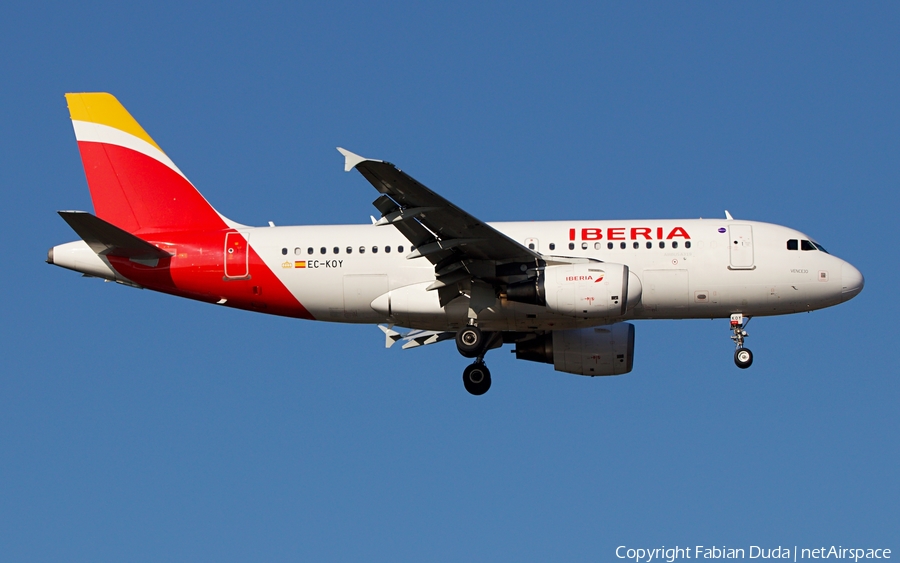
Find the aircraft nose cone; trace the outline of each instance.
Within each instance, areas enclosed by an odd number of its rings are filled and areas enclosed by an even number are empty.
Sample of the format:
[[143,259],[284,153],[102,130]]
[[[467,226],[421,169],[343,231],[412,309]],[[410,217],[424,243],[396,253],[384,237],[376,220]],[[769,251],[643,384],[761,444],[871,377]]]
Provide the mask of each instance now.
[[862,274],[855,267],[850,264],[845,262],[842,266],[842,301],[848,301],[857,295],[862,291],[865,282]]

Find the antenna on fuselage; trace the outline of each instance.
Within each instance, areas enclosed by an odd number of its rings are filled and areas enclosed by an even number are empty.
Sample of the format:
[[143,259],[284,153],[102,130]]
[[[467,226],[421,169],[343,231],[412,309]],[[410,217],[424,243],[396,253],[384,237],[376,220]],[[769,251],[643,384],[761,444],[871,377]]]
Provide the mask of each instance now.
[[729,211],[727,210],[725,210],[725,215],[727,220],[733,220],[733,218]]

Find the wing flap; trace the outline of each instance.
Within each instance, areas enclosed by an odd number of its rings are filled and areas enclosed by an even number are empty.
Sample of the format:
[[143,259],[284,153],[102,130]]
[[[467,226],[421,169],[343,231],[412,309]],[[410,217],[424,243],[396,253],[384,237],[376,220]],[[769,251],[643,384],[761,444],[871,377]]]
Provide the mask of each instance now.
[[403,340],[404,344],[400,347],[405,350],[408,349],[441,342],[455,337],[455,333],[447,331],[412,330],[404,334],[399,333],[388,326],[377,325],[385,334],[386,338],[386,348],[389,348],[398,341]]

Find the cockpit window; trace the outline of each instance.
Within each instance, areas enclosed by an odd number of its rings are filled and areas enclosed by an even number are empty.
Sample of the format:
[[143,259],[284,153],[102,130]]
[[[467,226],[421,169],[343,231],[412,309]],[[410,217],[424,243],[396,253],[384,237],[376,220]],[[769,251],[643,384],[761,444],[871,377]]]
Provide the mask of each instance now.
[[826,253],[827,255],[828,253],[828,251],[821,245],[814,241],[810,241],[818,250]]
[[801,245],[801,250],[806,251],[812,251],[816,250],[816,248],[810,241],[806,240],[802,240],[800,241]]
[[787,241],[787,250],[798,250],[798,240],[796,239],[791,239]]

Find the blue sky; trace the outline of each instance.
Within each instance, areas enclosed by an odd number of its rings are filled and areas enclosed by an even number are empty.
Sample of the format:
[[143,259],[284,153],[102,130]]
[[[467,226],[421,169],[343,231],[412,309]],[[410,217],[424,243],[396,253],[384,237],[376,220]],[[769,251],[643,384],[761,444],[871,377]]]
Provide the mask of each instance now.
[[[22,561],[470,560],[479,561],[614,560],[615,546],[754,545],[900,547],[898,368],[891,355],[898,314],[896,240],[900,136],[900,9],[893,3],[616,4],[456,3],[225,5],[218,3],[14,3],[0,21],[2,121],[0,181],[8,202],[1,230],[6,242],[0,384],[0,544],[6,560]],[[749,326],[755,365],[745,372],[735,369],[726,321],[638,322],[634,372],[617,378],[582,378],[514,359],[506,348],[487,357],[495,379],[490,394],[475,399],[463,391],[459,375],[466,362],[449,343],[411,351],[385,350],[379,329],[265,317],[102,283],[42,263],[49,247],[75,238],[55,210],[92,208],[62,93],[105,90],[115,94],[219,211],[244,224],[368,223],[375,191],[357,174],[345,174],[335,145],[391,162],[483,220],[721,217],[726,208],[736,217],[785,224],[804,231],[864,272],[867,288],[849,304],[809,314],[757,319]]]

